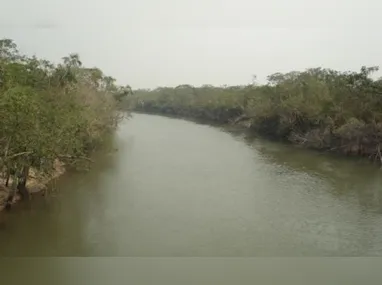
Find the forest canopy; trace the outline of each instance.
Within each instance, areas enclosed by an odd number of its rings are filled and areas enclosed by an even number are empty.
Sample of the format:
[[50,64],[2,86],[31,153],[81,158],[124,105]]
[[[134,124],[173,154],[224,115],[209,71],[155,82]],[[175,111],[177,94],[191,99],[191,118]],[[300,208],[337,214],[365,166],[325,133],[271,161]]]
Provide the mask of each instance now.
[[34,56],[30,57],[20,53],[16,44],[10,39],[1,39],[0,44],[0,169],[8,182],[10,175],[15,179],[20,178],[20,183],[25,185],[29,170],[31,166],[41,172],[49,174],[53,169],[53,164],[56,159],[65,160],[75,160],[86,156],[102,143],[105,135],[114,129],[121,118],[121,114],[118,110],[118,103],[132,91],[128,86],[120,87],[115,84],[115,79],[106,75],[98,68],[88,68],[83,66],[78,54],[70,54],[62,58],[61,62],[56,64]]

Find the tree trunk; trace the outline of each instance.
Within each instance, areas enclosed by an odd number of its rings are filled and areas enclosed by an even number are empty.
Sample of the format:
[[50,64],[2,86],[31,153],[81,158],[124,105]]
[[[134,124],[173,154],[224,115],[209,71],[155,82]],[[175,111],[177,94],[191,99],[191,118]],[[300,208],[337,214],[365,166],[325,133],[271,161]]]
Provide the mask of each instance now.
[[6,203],[5,209],[8,211],[10,210],[16,193],[17,187],[17,183],[18,179],[16,174],[15,176],[14,173],[11,169],[9,172],[8,170],[9,178],[12,174],[12,184],[10,188],[10,192],[8,197]]
[[8,187],[9,183],[10,176],[10,172],[11,171],[7,170],[7,175],[6,173],[7,177],[6,175],[6,181],[5,186]]
[[26,184],[29,174],[29,166],[24,166],[22,170],[21,176],[18,183],[17,188],[18,189],[22,199],[30,199],[29,191],[26,188]]

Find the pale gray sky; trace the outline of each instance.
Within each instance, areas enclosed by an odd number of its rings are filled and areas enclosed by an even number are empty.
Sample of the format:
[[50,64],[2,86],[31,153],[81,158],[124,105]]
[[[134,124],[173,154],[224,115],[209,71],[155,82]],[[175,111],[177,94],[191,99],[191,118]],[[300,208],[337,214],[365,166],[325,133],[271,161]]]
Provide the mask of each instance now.
[[71,52],[78,52],[86,66],[98,66],[106,73],[116,78],[120,84],[129,84],[134,88],[151,88],[159,86],[174,86],[185,83],[196,85],[207,84],[249,84],[254,73],[261,82],[268,75],[275,72],[283,72],[321,66],[343,70],[357,70],[363,65],[380,65],[382,58],[381,18],[382,1],[376,0],[219,0],[0,0],[0,36],[14,39],[23,52],[56,61]]

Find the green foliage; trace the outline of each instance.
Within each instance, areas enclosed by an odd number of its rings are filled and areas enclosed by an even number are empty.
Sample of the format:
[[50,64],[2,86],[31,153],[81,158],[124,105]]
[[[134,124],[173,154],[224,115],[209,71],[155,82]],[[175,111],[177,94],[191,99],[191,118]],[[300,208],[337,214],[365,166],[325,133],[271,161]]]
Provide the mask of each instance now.
[[33,167],[45,173],[51,172],[54,160],[57,159],[74,161],[85,157],[101,143],[105,134],[114,129],[120,118],[117,112],[117,104],[116,97],[125,95],[125,88],[121,91],[112,77],[106,76],[97,68],[84,68],[77,53],[63,58],[63,63],[55,65],[45,60],[20,55],[14,42],[8,39],[2,39],[0,43],[0,169],[5,173],[16,172],[20,173],[22,169]]
[[133,94],[126,101],[130,107],[136,110],[141,110],[149,112],[171,114],[181,116],[205,119],[213,121],[227,121],[240,113],[243,107],[243,99],[247,91],[247,87],[217,87],[209,86],[195,87],[188,85],[180,85],[174,88],[162,87],[152,90],[147,90],[143,89],[135,90]]
[[359,72],[341,72],[329,69],[315,68],[306,70],[302,72],[276,73],[268,76],[268,82],[264,85],[256,85],[224,87],[205,86],[195,87],[188,85],[182,85],[175,88],[164,87],[151,90],[135,90],[130,102],[135,110],[214,120],[223,123],[236,122],[235,117],[244,117],[251,122],[249,126],[259,132],[277,138],[288,140],[294,143],[299,143],[309,147],[332,150],[334,149],[348,153],[372,156],[380,156],[380,144],[382,140],[382,79],[376,80],[371,78],[372,73],[379,69],[376,67],[362,67]]

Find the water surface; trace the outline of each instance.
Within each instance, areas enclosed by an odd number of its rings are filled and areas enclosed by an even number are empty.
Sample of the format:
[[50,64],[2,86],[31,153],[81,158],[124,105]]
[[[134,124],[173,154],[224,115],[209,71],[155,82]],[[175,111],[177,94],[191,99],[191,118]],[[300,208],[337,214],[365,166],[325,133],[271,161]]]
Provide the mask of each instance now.
[[100,156],[90,172],[66,175],[58,183],[59,191],[46,198],[35,198],[31,203],[20,205],[10,212],[3,215],[0,231],[0,256],[89,256],[174,257],[207,256],[211,257],[282,256],[382,256],[382,181],[381,170],[367,162],[335,157],[258,139],[247,139],[240,135],[234,135],[217,128],[180,120],[151,115],[135,114],[133,118],[122,124],[115,137],[117,152]]

